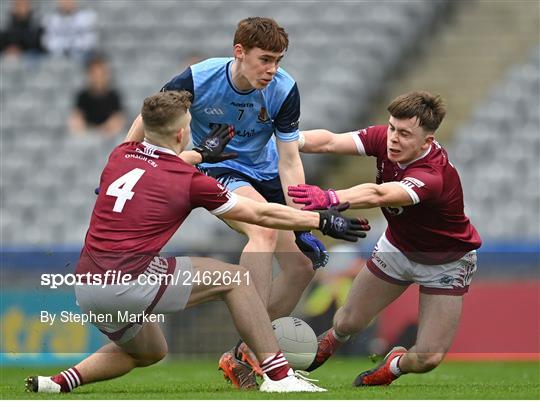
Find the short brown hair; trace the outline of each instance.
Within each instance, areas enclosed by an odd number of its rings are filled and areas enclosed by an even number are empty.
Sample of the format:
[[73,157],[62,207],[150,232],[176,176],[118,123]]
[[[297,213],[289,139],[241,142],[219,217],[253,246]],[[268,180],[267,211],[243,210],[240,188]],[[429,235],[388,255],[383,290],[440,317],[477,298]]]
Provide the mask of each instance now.
[[286,51],[288,47],[288,35],[283,28],[278,25],[276,21],[270,18],[260,17],[251,17],[242,20],[238,23],[233,45],[240,44],[247,50],[257,47],[265,51],[280,52]]
[[178,129],[178,122],[186,113],[191,104],[191,94],[186,91],[164,91],[145,98],[141,111],[141,114],[145,130],[160,135],[168,135]]
[[417,116],[419,121],[419,125],[428,131],[433,131],[437,130],[446,114],[446,108],[440,95],[433,95],[425,91],[415,91],[399,96],[391,102],[387,109],[391,116],[398,119],[409,119]]

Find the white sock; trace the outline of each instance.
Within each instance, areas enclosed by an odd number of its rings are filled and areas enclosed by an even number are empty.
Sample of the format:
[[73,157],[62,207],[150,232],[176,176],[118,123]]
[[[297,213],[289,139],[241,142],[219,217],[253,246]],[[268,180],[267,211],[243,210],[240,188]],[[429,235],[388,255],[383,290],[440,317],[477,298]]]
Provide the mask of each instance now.
[[348,335],[344,335],[346,336],[340,335],[338,334],[334,328],[332,328],[333,334],[336,339],[341,343],[343,343],[347,342],[350,338],[352,336]]
[[398,377],[403,374],[402,373],[398,365],[399,361],[402,356],[401,355],[399,356],[394,357],[390,363],[390,371],[397,377]]

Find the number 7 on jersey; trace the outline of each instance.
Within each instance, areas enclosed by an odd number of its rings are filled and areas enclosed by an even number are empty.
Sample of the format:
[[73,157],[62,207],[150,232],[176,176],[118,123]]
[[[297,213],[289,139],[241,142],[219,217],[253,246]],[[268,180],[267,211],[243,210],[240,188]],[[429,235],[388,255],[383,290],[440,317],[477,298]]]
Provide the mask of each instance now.
[[122,176],[109,185],[106,192],[106,195],[115,197],[117,198],[113,208],[113,212],[121,213],[125,205],[126,201],[132,199],[135,193],[131,191],[136,184],[140,179],[145,172],[145,169],[136,168]]

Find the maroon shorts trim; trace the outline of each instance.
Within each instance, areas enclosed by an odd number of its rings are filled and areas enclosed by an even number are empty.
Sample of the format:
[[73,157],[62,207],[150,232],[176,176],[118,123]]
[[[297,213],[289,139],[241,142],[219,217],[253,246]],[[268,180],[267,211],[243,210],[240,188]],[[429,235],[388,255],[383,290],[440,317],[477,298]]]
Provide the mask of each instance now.
[[[151,314],[153,309],[157,304],[163,295],[168,285],[167,281],[163,282],[165,283],[161,283],[157,293],[152,302],[145,310],[145,315]],[[118,341],[124,334],[128,329],[132,327],[135,323],[129,323],[124,327],[119,330],[112,333],[105,331],[100,329],[101,332],[107,336],[110,340],[114,341]],[[168,264],[167,274],[174,274],[176,266],[176,258],[174,257],[167,258]],[[141,322],[136,323],[141,325]]]
[[462,288],[451,288],[453,289],[436,288],[426,287],[422,285],[420,287],[420,292],[425,294],[436,295],[442,295],[461,296],[467,293],[468,291],[469,286],[468,285]]
[[383,272],[380,268],[375,265],[371,259],[366,262],[366,266],[370,271],[372,273],[380,279],[390,283],[402,286],[408,286],[412,284],[414,282],[410,281],[404,281],[396,279],[390,276]]

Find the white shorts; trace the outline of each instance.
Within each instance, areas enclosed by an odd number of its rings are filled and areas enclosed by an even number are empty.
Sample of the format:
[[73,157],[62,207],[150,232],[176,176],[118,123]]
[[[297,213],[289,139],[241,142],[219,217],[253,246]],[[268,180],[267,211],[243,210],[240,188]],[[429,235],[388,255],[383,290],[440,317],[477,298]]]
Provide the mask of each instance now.
[[[184,309],[189,299],[192,289],[192,284],[184,284],[180,277],[181,273],[185,271],[192,271],[192,264],[189,257],[173,257],[167,258],[155,257],[151,264],[159,264],[163,269],[164,273],[172,274],[173,280],[153,280],[151,284],[139,278],[130,282],[127,286],[123,284],[93,285],[89,284],[75,285],[75,291],[77,302],[84,314],[95,317],[99,314],[92,322],[99,330],[117,344],[122,344],[134,338],[142,327],[144,321],[128,322],[127,317],[133,317],[132,314],[147,315],[159,313],[173,313]],[[141,276],[147,276],[144,272]]]
[[389,242],[384,233],[375,247],[371,257],[366,264],[367,268],[377,277],[390,283],[406,286],[415,283],[420,285],[420,291],[427,294],[460,295],[467,293],[473,275],[477,268],[477,258],[475,250],[469,252],[457,261],[436,265],[427,265],[414,262],[407,258],[402,252]]

